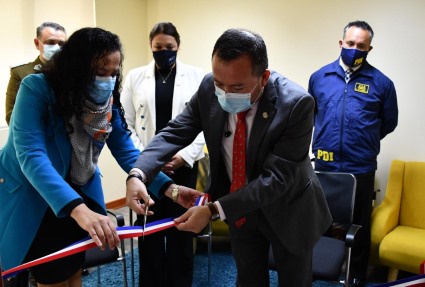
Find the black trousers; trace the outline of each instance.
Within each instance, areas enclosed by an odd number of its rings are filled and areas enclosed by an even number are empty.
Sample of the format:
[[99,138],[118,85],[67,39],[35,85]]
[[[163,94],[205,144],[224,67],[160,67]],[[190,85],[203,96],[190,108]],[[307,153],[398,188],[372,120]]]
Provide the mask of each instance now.
[[[0,286],[9,287],[28,287],[29,273],[29,271],[25,270],[16,275],[15,277],[11,277],[7,279],[4,279],[4,283],[2,286],[0,283]],[[0,279],[1,281],[1,277]]]
[[[189,287],[192,285],[193,265],[193,233],[179,231],[177,228],[173,227],[147,236],[145,238],[139,237],[138,241],[140,270],[139,287]],[[147,223],[170,217],[175,218],[186,212],[186,209],[175,203],[171,199],[167,198],[159,200],[154,198],[155,202],[151,209],[155,214],[148,217]],[[198,166],[196,162],[193,168],[183,167],[177,170],[171,177],[175,183],[188,187],[195,188],[196,184]],[[138,215],[137,220],[138,224],[143,224],[143,216]]]
[[356,242],[352,250],[351,267],[351,273],[353,277],[366,281],[368,266],[371,241],[371,221],[372,205],[374,190],[374,186],[375,172],[370,172],[372,173],[360,174],[355,175],[357,182],[355,203],[353,219],[353,223],[363,226],[358,232],[356,236]]
[[[241,287],[259,287],[270,286],[269,277],[268,258],[270,245],[272,246],[275,263],[278,274],[279,286],[290,287],[312,287],[312,250],[301,256],[296,255],[288,251],[276,236],[270,225],[260,210],[246,214],[246,222],[239,228],[229,225],[230,237],[232,251],[236,264],[238,274],[236,286]],[[291,230],[286,231],[291,233]]]

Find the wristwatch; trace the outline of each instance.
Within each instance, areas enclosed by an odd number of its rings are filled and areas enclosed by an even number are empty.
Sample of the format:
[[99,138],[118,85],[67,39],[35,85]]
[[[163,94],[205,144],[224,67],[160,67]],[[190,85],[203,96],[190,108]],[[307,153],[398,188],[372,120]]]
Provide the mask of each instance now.
[[220,215],[217,209],[217,208],[214,203],[210,202],[208,203],[207,204],[207,205],[211,213],[211,220],[214,221],[218,220],[220,217]]
[[140,172],[135,169],[131,169],[129,173],[126,180],[126,184],[131,178],[137,178],[145,184],[147,183],[147,180],[145,175],[140,173]]
[[145,181],[142,176],[138,173],[132,173],[128,175],[126,179],[126,183],[132,178],[137,178],[144,183],[146,183],[146,179]]
[[171,195],[173,202],[176,202],[178,198],[179,194],[179,185],[176,185],[176,187],[172,188]]

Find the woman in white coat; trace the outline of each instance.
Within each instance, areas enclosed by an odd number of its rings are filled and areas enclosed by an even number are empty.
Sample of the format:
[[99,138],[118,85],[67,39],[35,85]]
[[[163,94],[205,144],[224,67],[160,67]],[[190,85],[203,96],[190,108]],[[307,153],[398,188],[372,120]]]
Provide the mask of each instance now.
[[[154,60],[147,65],[131,70],[127,76],[121,97],[122,105],[125,111],[125,118],[132,133],[132,139],[136,147],[142,151],[149,142],[170,120],[174,118],[184,109],[186,104],[198,88],[204,74],[201,69],[184,64],[177,59],[177,54],[180,44],[180,37],[173,23],[163,22],[155,25],[150,34],[150,43]],[[148,236],[138,241],[140,257],[140,275],[139,286],[147,287],[156,286],[191,286],[193,269],[193,234],[172,228]],[[197,161],[204,156],[203,150],[204,140],[203,134],[199,134],[193,143],[180,151],[172,157],[163,169],[176,183],[189,187],[195,188],[197,175]],[[148,217],[148,222],[170,217],[177,217],[184,213],[184,209],[167,198],[160,199],[153,197],[156,203],[150,208],[155,214]],[[143,223],[143,217],[138,217],[138,222]]]

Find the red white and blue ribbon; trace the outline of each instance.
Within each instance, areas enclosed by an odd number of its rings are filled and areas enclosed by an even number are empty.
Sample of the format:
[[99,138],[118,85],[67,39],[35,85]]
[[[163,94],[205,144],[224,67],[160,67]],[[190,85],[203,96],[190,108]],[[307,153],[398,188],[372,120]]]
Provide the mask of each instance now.
[[374,285],[377,287],[425,287],[425,261],[423,261],[420,265],[420,272],[421,274],[416,276],[403,279],[379,285]]
[[374,287],[425,287],[425,274],[421,274],[416,276],[415,276],[395,281],[383,284],[378,285],[374,285]]
[[[24,270],[35,266],[78,253],[97,246],[91,237],[86,237],[86,238],[58,251],[32,261],[23,264],[5,271],[2,271],[2,277],[5,279],[15,275]],[[149,223],[146,224],[146,228],[144,232],[144,236],[154,233],[173,227],[175,224],[173,218],[164,219]],[[117,227],[117,231],[118,235],[121,240],[128,238],[139,237],[143,235],[143,226],[125,226],[123,227]],[[197,199],[195,206],[201,206],[208,202],[208,195],[206,194]]]
[[[24,270],[35,266],[78,253],[89,249],[97,246],[91,237],[87,237],[69,246],[58,251],[45,256],[10,269],[2,272],[2,277],[5,278],[11,277]],[[175,224],[172,218],[168,218],[153,222],[146,225],[145,235],[147,235],[169,228],[174,226]],[[138,237],[143,235],[143,227],[139,226],[126,226],[122,227],[117,227],[117,232],[120,239],[122,240],[126,238]]]
[[197,198],[196,202],[194,206],[200,206],[204,205],[209,202],[209,194],[205,194]]

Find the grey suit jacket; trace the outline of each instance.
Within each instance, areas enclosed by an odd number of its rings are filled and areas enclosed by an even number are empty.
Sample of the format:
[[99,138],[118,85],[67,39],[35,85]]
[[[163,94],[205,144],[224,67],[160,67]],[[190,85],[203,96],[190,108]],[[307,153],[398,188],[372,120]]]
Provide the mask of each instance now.
[[248,185],[230,194],[230,181],[225,170],[222,153],[222,141],[226,120],[228,115],[220,106],[216,97],[212,74],[207,75],[203,80],[197,92],[190,101],[183,112],[172,121],[156,136],[141,154],[135,165],[146,173],[148,179],[152,179],[161,168],[178,150],[191,143],[199,132],[203,131],[210,157],[210,174],[206,189],[214,200],[219,200],[229,224],[233,224],[236,220],[250,212],[260,209],[285,247],[295,254],[302,255],[312,248],[318,239],[327,229],[331,223],[331,217],[323,193],[308,156],[313,126],[314,100],[303,88],[276,72],[272,72],[266,85],[255,116],[247,149],[247,169]]

